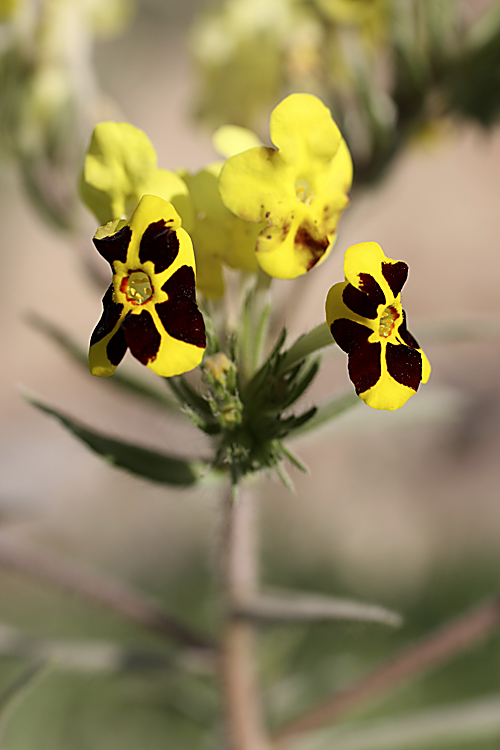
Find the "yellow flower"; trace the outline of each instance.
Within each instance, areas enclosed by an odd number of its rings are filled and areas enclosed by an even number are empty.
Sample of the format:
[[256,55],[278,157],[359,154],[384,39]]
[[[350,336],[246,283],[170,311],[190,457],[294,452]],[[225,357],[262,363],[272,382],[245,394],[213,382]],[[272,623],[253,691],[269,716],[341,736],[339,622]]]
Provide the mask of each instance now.
[[113,273],[113,280],[103,299],[103,314],[91,337],[89,356],[89,364],[92,374],[100,376],[112,375],[129,347],[134,357],[162,377],[169,377],[189,371],[201,363],[206,344],[204,322],[196,303],[194,254],[189,234],[182,228],[179,216],[171,204],[156,196],[146,195],[140,201],[130,220],[116,220],[100,228],[93,239],[100,254],[110,263]]
[[[227,209],[222,202],[218,188],[218,178],[224,162],[215,162],[193,175],[186,173],[182,175],[188,187],[194,210],[193,226],[190,233],[194,244],[197,268],[197,287],[204,296],[210,299],[221,299],[225,289],[223,265],[249,272],[257,272],[258,266],[254,251],[257,238],[262,226],[250,224],[238,218]],[[213,140],[214,146],[218,152],[227,157],[244,150],[261,144],[257,136],[251,131],[238,126],[227,125],[221,127],[214,133]]]
[[192,222],[192,207],[187,187],[182,179],[174,172],[157,168],[157,155],[150,141],[143,131],[128,123],[102,122],[95,127],[85,161],[80,186],[81,194],[84,202],[102,225],[110,221],[130,217],[144,194],[155,195],[171,203],[182,218],[183,225],[189,232]]
[[265,272],[276,278],[291,279],[302,275],[326,259],[336,238],[337,225],[341,215],[348,202],[347,194],[352,181],[352,163],[348,149],[328,109],[315,96],[307,94],[293,94],[281,102],[272,112],[270,127],[271,138],[277,148],[256,147],[231,157],[223,167],[219,181],[220,194],[225,205],[236,215],[249,222],[264,222],[266,226],[259,234],[255,249],[258,263]]
[[407,329],[406,316],[401,304],[401,291],[409,273],[407,263],[387,258],[378,244],[374,242],[366,242],[352,246],[346,251],[344,263],[345,282],[334,285],[329,291],[326,302],[326,319],[336,343],[349,355],[349,375],[361,399],[370,406],[377,409],[395,410],[403,405],[417,390],[421,382],[426,383],[429,377],[431,368],[428,359]]
[[210,165],[193,176],[186,174],[184,178],[189,189],[194,208],[194,219],[191,235],[195,249],[198,275],[197,280],[197,287],[204,296],[210,299],[219,299],[223,296],[225,288],[223,269],[224,263],[232,268],[255,272],[259,269],[254,250],[258,235],[262,227],[247,223],[236,217],[222,203],[218,189],[218,178],[223,162],[218,162]]

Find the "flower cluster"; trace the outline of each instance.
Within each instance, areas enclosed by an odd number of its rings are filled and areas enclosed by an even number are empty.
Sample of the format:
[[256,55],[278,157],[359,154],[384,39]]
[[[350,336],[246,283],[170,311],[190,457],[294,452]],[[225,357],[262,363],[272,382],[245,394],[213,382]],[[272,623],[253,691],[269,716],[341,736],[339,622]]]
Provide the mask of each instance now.
[[[215,135],[216,148],[227,157],[192,175],[185,171],[172,172],[158,167],[155,150],[146,135],[128,123],[101,123],[95,129],[85,161],[81,182],[81,196],[102,224],[94,236],[94,244],[112,268],[113,280],[103,299],[103,314],[91,338],[89,361],[93,375],[111,376],[129,348],[134,357],[162,377],[171,378],[196,368],[202,361],[206,346],[205,323],[196,301],[195,279],[201,297],[216,300],[224,296],[224,266],[255,275],[255,290],[265,276],[292,280],[323,264],[332,249],[352,179],[352,164],[349,150],[328,109],[314,95],[293,94],[281,102],[271,114],[270,133],[274,147],[265,147],[252,132],[236,127],[221,128]],[[376,243],[370,242],[350,247],[345,256],[345,281],[329,291],[326,306],[327,321],[335,341],[349,356],[349,373],[359,396],[372,408],[393,410],[402,405],[428,377],[431,366],[407,329],[400,297],[408,269],[405,263],[388,259]],[[206,399],[192,395],[187,385],[180,387],[199,426],[210,434],[231,431],[225,445],[246,467],[273,463],[280,454],[280,438],[303,421],[302,417],[282,419],[282,412],[295,402],[317,373],[317,363],[305,367],[304,356],[295,369],[284,368],[283,340],[259,371],[259,341],[238,343],[239,350],[220,343],[211,325],[211,349],[202,373],[212,395]],[[255,335],[247,330],[252,313],[246,310],[239,336],[260,336],[265,329],[265,316],[257,323]],[[222,386],[214,372],[221,362],[231,370],[231,387]],[[252,362],[238,362],[238,352],[253,347]],[[265,431],[269,445],[263,449],[255,434]]]

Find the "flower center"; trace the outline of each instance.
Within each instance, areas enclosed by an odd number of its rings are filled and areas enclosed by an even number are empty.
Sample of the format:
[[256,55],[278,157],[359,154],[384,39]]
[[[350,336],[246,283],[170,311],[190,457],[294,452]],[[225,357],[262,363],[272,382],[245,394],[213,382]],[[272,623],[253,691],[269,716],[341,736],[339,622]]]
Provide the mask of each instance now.
[[295,189],[297,200],[309,206],[315,197],[310,185],[308,181],[303,179],[297,181],[295,185]]
[[384,311],[380,319],[379,326],[379,335],[385,338],[389,337],[393,330],[395,325],[395,322],[399,316],[399,314],[395,308],[389,305]]
[[128,301],[133,303],[131,304],[141,305],[148,301],[153,295],[152,285],[148,275],[141,271],[131,273],[127,280],[125,278],[126,286],[125,293]]

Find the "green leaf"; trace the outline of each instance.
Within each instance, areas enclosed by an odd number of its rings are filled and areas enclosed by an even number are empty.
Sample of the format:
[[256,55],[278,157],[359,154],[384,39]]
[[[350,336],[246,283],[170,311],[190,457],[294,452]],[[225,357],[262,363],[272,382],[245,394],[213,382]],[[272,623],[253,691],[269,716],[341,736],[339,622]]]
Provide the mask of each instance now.
[[314,379],[319,369],[319,358],[310,363],[305,363],[303,367],[301,367],[302,373],[297,373],[295,380],[287,398],[281,402],[280,406],[281,410],[285,410],[299,399],[307,389]]
[[49,415],[54,417],[72,433],[91,448],[95,452],[102,456],[110,463],[151,481],[172,486],[192,486],[199,480],[204,469],[208,466],[208,462],[188,460],[143,448],[130,443],[114,439],[86,427],[80,423],[50,407],[43,404],[30,396],[26,396],[27,400],[39,409]]
[[352,407],[361,402],[361,401],[354,391],[342,395],[333,399],[318,407],[315,414],[309,420],[306,424],[298,425],[293,431],[293,438],[305,434],[331,421]]
[[308,747],[315,750],[329,750],[333,747],[337,750],[415,750],[442,748],[474,747],[478,744],[488,740],[492,743],[487,747],[497,747],[500,736],[500,697],[497,693],[471,701],[422,710],[382,719],[352,723],[348,726],[334,727],[317,733],[315,740]]
[[27,667],[14,682],[9,685],[0,696],[0,739],[3,739],[3,734],[9,721],[12,712],[34,686],[39,679],[47,674],[50,668],[48,659],[40,659]]
[[[29,313],[26,319],[31,326],[45,335],[54,342],[68,354],[72,360],[83,366],[88,371],[88,352],[80,346],[60,327],[37,314]],[[117,370],[110,378],[101,379],[111,385],[161,406],[172,413],[181,414],[177,402],[164,393]]]
[[319,350],[335,343],[335,342],[326,323],[322,323],[308,333],[299,337],[290,348],[282,354],[279,364],[278,375],[283,375],[291,369],[295,365],[309,355]]

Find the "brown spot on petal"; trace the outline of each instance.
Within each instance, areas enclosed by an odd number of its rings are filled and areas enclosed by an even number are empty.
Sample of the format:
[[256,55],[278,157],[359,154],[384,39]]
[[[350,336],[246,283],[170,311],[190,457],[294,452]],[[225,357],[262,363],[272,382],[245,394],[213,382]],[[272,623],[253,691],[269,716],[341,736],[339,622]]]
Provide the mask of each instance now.
[[359,290],[351,284],[347,284],[343,291],[342,296],[345,305],[353,312],[363,317],[370,319],[377,319],[378,302]]
[[348,354],[354,346],[361,344],[365,344],[373,331],[366,326],[348,319],[341,318],[334,321],[331,326],[331,333],[339,347]]
[[360,290],[378,305],[381,304],[386,304],[385,296],[379,284],[371,274],[365,273],[358,274]]
[[368,390],[376,384],[381,376],[381,344],[377,342],[357,345],[352,349],[349,355],[349,364],[348,368],[350,377],[356,389],[358,395]]
[[151,315],[148,311],[144,310],[139,315],[129,315],[122,324],[122,328],[124,332],[127,345],[130,347],[131,352],[142,364],[146,365],[156,358],[160,346],[161,340],[160,334],[157,330]]
[[395,345],[388,343],[386,351],[386,358],[388,373],[399,383],[409,387],[417,391],[422,378],[422,361],[420,353],[413,348],[403,345]]
[[349,363],[348,368],[350,378],[354,385],[358,394],[363,393],[377,383],[381,375],[381,343],[368,343],[369,336],[374,332],[370,329],[356,322],[346,319],[338,319],[331,325],[331,331],[338,345],[349,354]]
[[406,314],[403,309],[403,321],[398,330],[398,334],[405,344],[410,347],[414,349],[419,349],[420,347],[418,343],[415,339],[410,333],[407,329]]
[[156,305],[156,311],[167,333],[174,338],[202,348],[206,347],[206,339],[204,321],[196,303],[195,280],[193,269],[185,264],[175,272],[171,278],[166,281],[162,288],[168,294],[168,300]]
[[94,237],[93,242],[101,256],[111,264],[116,260],[126,263],[127,253],[132,235],[130,227],[126,226],[112,235],[98,239]]
[[91,346],[97,343],[110,333],[111,333],[120,318],[123,309],[123,305],[115,303],[113,299],[113,283],[107,290],[102,300],[103,310],[102,315],[97,325],[92,334],[90,342]]
[[407,279],[408,273],[408,267],[406,263],[400,261],[395,263],[382,263],[382,273],[395,297],[400,293]]
[[175,260],[179,251],[179,240],[176,231],[170,227],[167,227],[165,221],[162,219],[158,221],[151,223],[144,232],[140,243],[139,258],[141,262],[152,261],[155,268],[155,273],[159,274],[166,270]]
[[294,242],[296,249],[301,252],[306,252],[308,257],[307,270],[311,270],[319,261],[325,253],[328,248],[330,243],[327,237],[323,237],[319,240],[314,238],[304,226],[301,226],[297,231]]

